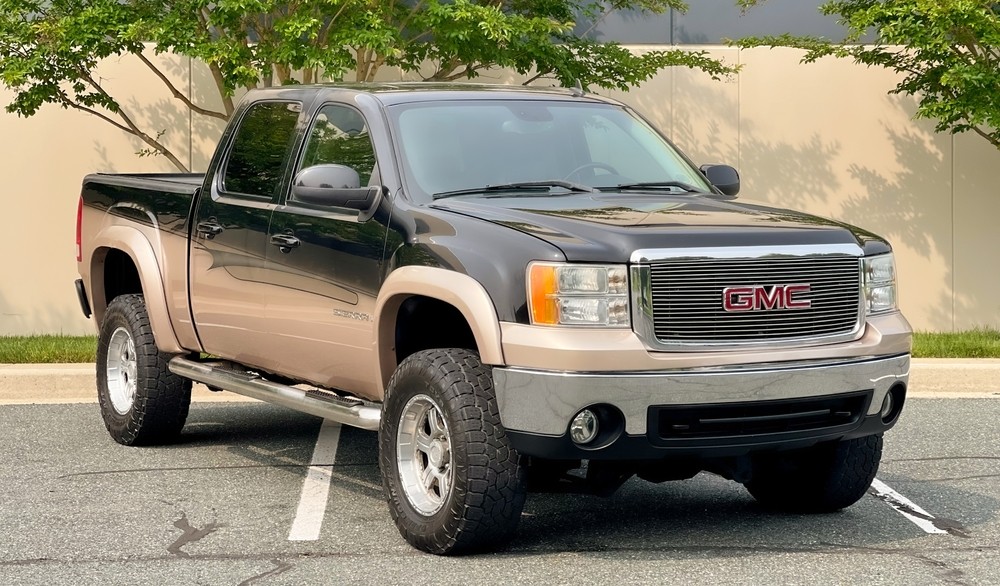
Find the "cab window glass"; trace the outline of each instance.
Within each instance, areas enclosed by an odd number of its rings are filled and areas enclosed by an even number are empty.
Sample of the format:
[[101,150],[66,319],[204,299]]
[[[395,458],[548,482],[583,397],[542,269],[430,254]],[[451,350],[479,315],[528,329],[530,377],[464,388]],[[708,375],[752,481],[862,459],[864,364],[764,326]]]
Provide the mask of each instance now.
[[656,143],[661,140],[646,126],[634,123],[629,119],[624,119],[629,123],[623,124],[621,119],[611,119],[601,114],[596,114],[586,119],[583,127],[585,140],[590,153],[591,160],[596,164],[614,168],[621,176],[645,179],[652,171],[657,177],[667,175],[674,176],[682,173],[686,167],[679,158],[661,148],[657,150]]
[[235,135],[223,178],[223,189],[227,192],[256,196],[273,197],[278,192],[295,136],[295,130],[301,108],[301,104],[284,102],[263,102],[252,105],[242,119]]
[[310,131],[300,169],[322,164],[338,164],[352,168],[359,174],[361,186],[365,186],[369,184],[376,161],[375,155],[365,120],[359,112],[350,107],[338,105],[327,105],[320,110]]

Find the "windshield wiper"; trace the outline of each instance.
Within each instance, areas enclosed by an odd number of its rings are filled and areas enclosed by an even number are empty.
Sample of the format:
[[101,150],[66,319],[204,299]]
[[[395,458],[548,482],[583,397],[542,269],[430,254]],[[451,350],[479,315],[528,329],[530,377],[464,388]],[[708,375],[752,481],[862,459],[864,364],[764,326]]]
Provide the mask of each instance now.
[[434,200],[455,196],[481,194],[493,192],[514,191],[547,192],[556,187],[562,188],[572,192],[595,192],[594,188],[578,183],[561,180],[545,180],[543,181],[535,181],[517,182],[504,184],[488,185],[481,187],[442,192],[433,194]]
[[659,181],[655,182],[626,183],[605,187],[599,187],[600,191],[613,190],[630,190],[653,189],[661,189],[678,188],[686,192],[693,193],[707,193],[705,191],[685,182],[677,181]]

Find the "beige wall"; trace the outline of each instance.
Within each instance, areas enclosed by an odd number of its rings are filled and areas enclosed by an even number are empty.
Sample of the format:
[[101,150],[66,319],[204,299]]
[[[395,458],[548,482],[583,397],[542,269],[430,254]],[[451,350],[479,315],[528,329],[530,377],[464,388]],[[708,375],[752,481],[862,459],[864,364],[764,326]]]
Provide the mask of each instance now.
[[[991,178],[1000,165],[1000,153],[978,137],[935,134],[931,123],[912,121],[913,99],[886,95],[896,79],[891,73],[831,59],[800,66],[796,50],[707,48],[716,55],[744,65],[744,71],[729,79],[714,82],[702,73],[679,69],[665,72],[630,94],[611,94],[633,104],[672,137],[697,162],[724,162],[739,167],[744,180],[742,196],[849,221],[888,237],[896,248],[903,310],[917,329],[946,331],[984,325],[1000,326],[1000,274],[993,253],[1000,241],[992,222],[1000,215],[1000,194]],[[144,145],[89,115],[50,106],[28,120],[0,112],[0,169],[7,188],[0,228],[0,335],[35,333],[91,333],[94,325],[81,316],[72,287],[76,274],[73,239],[76,205],[81,177],[90,172],[172,172],[172,166],[162,158],[138,158],[134,153]],[[128,57],[107,61],[99,72],[106,86],[152,129],[166,131],[163,138],[197,171],[205,169],[221,127],[216,121],[189,114],[137,60]],[[213,87],[205,69],[182,58],[162,57],[161,62],[178,87],[205,106],[213,106]],[[11,92],[0,89],[0,103],[9,103]],[[502,74],[481,81],[508,81],[510,77]],[[389,80],[397,75],[387,70],[382,77]]]

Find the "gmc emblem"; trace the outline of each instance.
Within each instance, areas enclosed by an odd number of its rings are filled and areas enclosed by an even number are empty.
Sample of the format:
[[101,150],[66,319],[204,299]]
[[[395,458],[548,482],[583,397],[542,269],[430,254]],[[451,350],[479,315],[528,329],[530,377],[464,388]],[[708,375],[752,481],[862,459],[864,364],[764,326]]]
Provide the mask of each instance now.
[[759,310],[782,309],[805,309],[811,307],[811,299],[796,299],[797,295],[810,292],[811,288],[810,284],[791,284],[789,285],[774,285],[769,288],[762,285],[730,287],[723,289],[723,307],[726,312],[743,312]]

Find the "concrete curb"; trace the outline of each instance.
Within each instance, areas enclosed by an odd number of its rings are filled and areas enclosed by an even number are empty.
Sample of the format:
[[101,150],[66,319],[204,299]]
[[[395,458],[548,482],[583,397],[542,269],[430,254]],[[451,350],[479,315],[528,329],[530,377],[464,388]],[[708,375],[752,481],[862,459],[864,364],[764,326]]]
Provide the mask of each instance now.
[[[0,405],[39,404],[60,404],[97,403],[95,375],[96,365],[92,363],[78,364],[0,364]],[[196,402],[254,402],[255,400],[234,393],[209,391],[204,385],[194,384],[192,398]]]
[[[0,404],[79,403],[96,403],[95,367],[93,363],[77,364],[0,364]],[[909,396],[921,398],[943,397],[950,398],[1000,398],[1000,359],[913,359],[911,363]],[[196,383],[192,399],[198,402],[254,401],[233,393],[212,393],[202,385]]]

